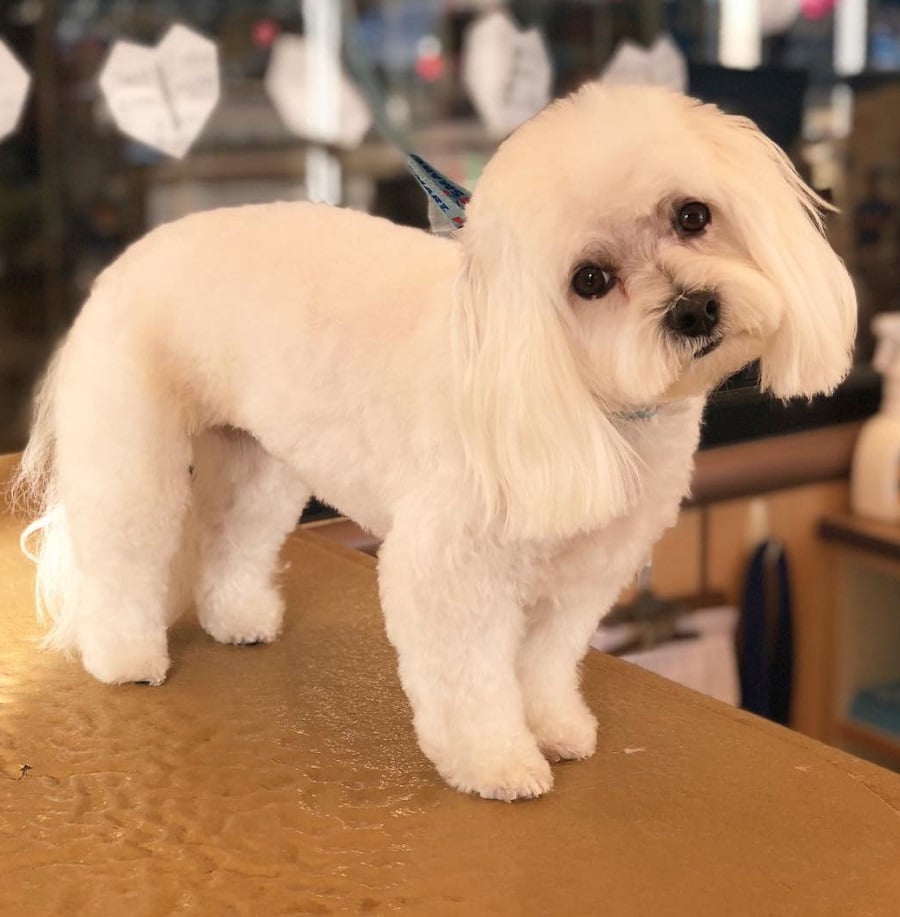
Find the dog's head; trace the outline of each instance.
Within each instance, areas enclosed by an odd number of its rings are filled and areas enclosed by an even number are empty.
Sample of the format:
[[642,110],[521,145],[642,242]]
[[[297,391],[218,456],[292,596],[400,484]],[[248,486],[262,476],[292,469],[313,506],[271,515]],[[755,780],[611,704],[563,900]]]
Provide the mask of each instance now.
[[823,236],[819,199],[804,184],[782,151],[748,121],[660,88],[587,86],[567,99],[555,102],[511,136],[488,164],[475,190],[462,240],[465,264],[458,288],[457,362],[461,373],[460,406],[469,458],[493,511],[500,509],[514,532],[541,534],[601,523],[628,510],[640,482],[617,426],[627,414],[705,391],[752,360],[761,358],[762,386],[780,398],[831,391],[847,373],[857,317],[854,292],[846,270]]

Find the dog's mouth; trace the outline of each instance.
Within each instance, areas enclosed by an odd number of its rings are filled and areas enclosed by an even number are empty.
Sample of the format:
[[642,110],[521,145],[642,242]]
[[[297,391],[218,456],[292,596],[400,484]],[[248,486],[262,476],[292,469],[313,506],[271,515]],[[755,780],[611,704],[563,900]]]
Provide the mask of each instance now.
[[694,359],[701,359],[716,350],[724,340],[724,338],[720,336],[709,341],[700,348],[694,355]]

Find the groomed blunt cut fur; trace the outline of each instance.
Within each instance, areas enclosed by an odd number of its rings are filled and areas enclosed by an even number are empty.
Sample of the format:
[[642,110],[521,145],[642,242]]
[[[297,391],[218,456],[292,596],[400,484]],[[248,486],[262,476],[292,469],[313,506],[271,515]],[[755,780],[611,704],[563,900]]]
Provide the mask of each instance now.
[[484,522],[501,519],[506,536],[516,539],[567,537],[581,530],[597,528],[626,513],[640,496],[639,459],[605,412],[598,410],[597,395],[590,390],[585,364],[567,325],[567,305],[556,288],[520,260],[513,238],[486,220],[466,229],[463,242],[464,266],[455,288],[453,340],[457,387],[457,412],[469,469],[482,501]]
[[[14,493],[31,517],[22,544],[36,563],[36,600],[52,648],[77,656],[88,673],[104,683],[163,683],[171,668],[166,628],[190,606],[209,637],[227,644],[271,643],[284,627],[304,628],[302,608],[288,610],[278,587],[279,549],[313,493],[381,538],[378,592],[419,746],[450,787],[505,801],[542,795],[553,786],[552,763],[593,755],[598,724],[579,691],[579,666],[595,628],[676,517],[690,484],[706,395],[753,359],[761,361],[763,386],[779,399],[830,392],[848,371],[857,315],[850,276],[823,236],[822,201],[803,183],[783,153],[749,122],[663,89],[589,85],[532,118],[501,145],[477,182],[464,230],[447,240],[350,210],[298,202],[204,211],[152,230],[103,272],[48,369]],[[266,664],[256,652],[241,665]]]

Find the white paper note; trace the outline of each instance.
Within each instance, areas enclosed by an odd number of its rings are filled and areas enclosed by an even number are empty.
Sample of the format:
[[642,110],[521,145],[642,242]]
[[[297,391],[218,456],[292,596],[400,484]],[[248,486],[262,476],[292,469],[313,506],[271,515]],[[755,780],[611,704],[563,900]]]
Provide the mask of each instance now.
[[553,75],[551,60],[541,33],[535,28],[520,30],[506,13],[494,11],[478,19],[469,29],[464,39],[462,76],[464,85],[474,107],[491,135],[497,138],[505,137],[523,122],[541,110],[550,100]]
[[19,123],[27,96],[31,80],[29,74],[3,41],[0,41],[0,142],[14,132]]
[[308,43],[301,37],[294,35],[282,35],[275,41],[265,80],[265,88],[285,126],[292,132],[309,140],[336,145],[348,149],[358,146],[371,126],[372,118],[368,106],[360,93],[343,71],[336,55],[320,54],[315,64],[329,72],[319,72],[324,86],[337,87],[336,116],[324,120],[316,105],[316,86],[310,84],[310,75],[316,72],[316,66],[310,67]]
[[622,41],[601,76],[600,81],[607,84],[630,84],[666,86],[680,92],[686,92],[688,84],[688,71],[685,57],[671,37],[666,35],[658,37],[651,48],[647,49],[630,40]]
[[212,41],[181,25],[172,26],[155,49],[124,41],[116,42],[101,72],[100,87],[114,120],[122,132],[148,146],[177,158],[183,157],[197,139],[219,99],[220,85],[217,48]]

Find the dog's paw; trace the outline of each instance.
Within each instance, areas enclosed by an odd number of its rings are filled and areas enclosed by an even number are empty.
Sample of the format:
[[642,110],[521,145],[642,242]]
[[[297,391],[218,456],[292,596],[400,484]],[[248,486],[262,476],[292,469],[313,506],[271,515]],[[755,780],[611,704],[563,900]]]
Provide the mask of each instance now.
[[198,617],[204,630],[218,642],[227,644],[248,645],[273,642],[281,632],[284,610],[284,602],[276,589],[268,588],[238,599],[228,598],[214,593],[207,595],[203,601],[198,603]]
[[568,715],[549,718],[539,724],[533,724],[532,728],[542,753],[550,762],[558,762],[564,760],[581,760],[591,757],[596,751],[597,720],[588,710],[572,710]]
[[477,762],[467,765],[456,762],[453,767],[438,767],[441,774],[450,785],[461,792],[477,794],[483,798],[511,802],[518,799],[538,798],[553,787],[553,776],[549,765],[543,756],[536,750],[498,759],[486,756]]
[[156,686],[164,683],[170,664],[164,633],[161,639],[137,639],[106,634],[90,639],[82,639],[80,643],[82,662],[86,671],[101,682],[109,684],[143,683]]

